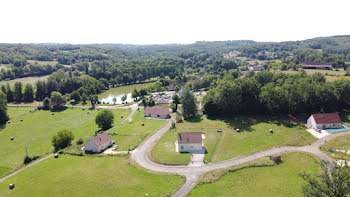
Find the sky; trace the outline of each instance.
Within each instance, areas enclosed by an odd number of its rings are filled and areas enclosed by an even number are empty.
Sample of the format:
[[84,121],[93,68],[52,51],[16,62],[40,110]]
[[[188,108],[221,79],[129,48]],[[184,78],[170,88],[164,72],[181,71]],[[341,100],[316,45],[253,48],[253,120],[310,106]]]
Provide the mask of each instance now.
[[147,44],[163,44],[178,43],[185,44],[202,41],[242,40],[243,39],[259,41],[289,41],[300,40],[323,36],[342,35],[350,34],[349,16],[350,0],[215,0],[209,1],[201,0],[77,0],[0,0],[0,43],[68,43],[77,44],[100,43]]

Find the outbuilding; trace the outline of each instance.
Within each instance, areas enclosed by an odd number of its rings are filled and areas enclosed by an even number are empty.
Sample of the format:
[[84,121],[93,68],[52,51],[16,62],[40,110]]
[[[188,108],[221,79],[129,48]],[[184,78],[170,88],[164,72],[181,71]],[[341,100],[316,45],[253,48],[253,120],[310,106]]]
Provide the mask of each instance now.
[[192,152],[201,151],[203,148],[202,133],[198,132],[182,132],[178,133],[178,142],[177,140],[178,146],[178,151],[181,152]]
[[111,137],[105,132],[103,133],[98,135],[93,138],[85,144],[85,151],[88,152],[92,152],[97,153],[101,152],[109,147],[113,145],[114,142],[113,141]]
[[157,118],[161,118],[165,119],[170,118],[170,112],[168,108],[164,107],[149,107],[145,108],[144,112],[144,116],[146,117]]
[[342,127],[342,123],[340,118],[338,114],[336,113],[323,113],[321,114],[313,114],[308,118],[307,123],[310,128],[317,129],[327,129],[340,128]]

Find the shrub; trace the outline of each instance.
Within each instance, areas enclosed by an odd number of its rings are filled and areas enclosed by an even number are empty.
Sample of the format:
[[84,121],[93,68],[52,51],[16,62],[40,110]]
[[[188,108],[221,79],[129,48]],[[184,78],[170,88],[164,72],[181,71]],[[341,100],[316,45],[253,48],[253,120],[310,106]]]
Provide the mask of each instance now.
[[78,145],[80,145],[84,143],[84,140],[81,138],[79,138],[76,143]]
[[43,102],[43,106],[42,109],[46,110],[50,110],[50,102],[49,98],[46,97]]
[[29,156],[27,154],[24,158],[24,162],[22,162],[26,165],[32,161],[33,159]]
[[53,137],[52,142],[53,147],[54,145],[55,151],[59,151],[57,150],[65,148],[70,145],[71,145],[71,143],[74,138],[74,136],[72,132],[68,130],[61,130]]
[[171,125],[171,129],[175,129],[176,127],[176,126],[175,122],[172,122]]

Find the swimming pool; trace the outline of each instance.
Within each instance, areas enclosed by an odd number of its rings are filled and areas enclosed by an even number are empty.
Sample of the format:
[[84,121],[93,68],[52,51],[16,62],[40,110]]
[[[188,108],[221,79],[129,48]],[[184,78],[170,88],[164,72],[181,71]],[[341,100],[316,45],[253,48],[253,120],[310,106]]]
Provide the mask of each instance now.
[[337,129],[323,129],[329,133],[333,133],[337,132],[346,131],[350,130],[350,127],[348,127],[344,125],[342,126],[344,127]]

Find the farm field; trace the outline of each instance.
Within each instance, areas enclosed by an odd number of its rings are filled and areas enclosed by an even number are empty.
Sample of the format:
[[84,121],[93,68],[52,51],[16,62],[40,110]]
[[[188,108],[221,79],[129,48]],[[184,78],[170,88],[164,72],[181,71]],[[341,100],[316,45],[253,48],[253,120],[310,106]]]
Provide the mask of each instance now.
[[337,152],[335,152],[333,153],[328,150],[331,149],[346,150],[346,151],[350,150],[350,135],[345,135],[347,136],[343,136],[337,137],[328,141],[319,148],[330,157],[336,159],[350,160],[350,155],[347,155],[343,153]]
[[[255,152],[281,146],[303,146],[311,143],[316,140],[312,135],[305,131],[305,129],[300,126],[293,125],[288,121],[282,121],[270,117],[256,116],[257,117],[249,116],[238,116],[226,119],[209,119],[205,116],[202,117],[176,124],[177,131],[187,131],[209,133],[207,132],[214,134],[218,129],[222,129],[222,136],[215,139],[210,140],[208,151],[205,158],[207,163],[213,163],[241,156],[248,155]],[[180,155],[176,152],[173,144],[177,139],[173,131],[169,131],[169,133],[164,136],[156,146],[151,155],[157,160],[161,162],[173,162],[178,160],[181,164],[186,163],[190,159],[190,154]],[[240,128],[240,133],[236,132],[234,128]],[[272,134],[268,131],[272,129],[274,133]]]
[[[167,124],[167,120],[156,120],[145,118],[143,109],[138,110],[140,111],[136,111],[132,118],[132,122],[126,121],[122,124],[108,130],[108,132],[111,136],[115,142],[115,143],[119,145],[119,150],[126,150],[130,149],[132,150],[136,148],[140,144],[141,144],[144,139],[148,137],[159,129]],[[144,122],[144,126],[140,125]]]
[[[50,158],[8,179],[0,184],[0,196],[4,197],[9,196],[37,196],[46,196],[49,194],[54,197],[63,196],[145,196],[146,193],[150,196],[168,196],[177,190],[184,181],[183,177],[173,175],[152,173],[143,170],[130,164],[129,156],[112,156],[104,157],[60,155],[59,159]],[[16,187],[12,190],[7,189],[10,183],[15,183]]]
[[55,61],[45,61],[31,60],[27,60],[28,63],[35,64],[36,63],[40,65],[55,65],[60,62],[53,60]]
[[16,82],[21,82],[25,84],[29,83],[30,84],[34,84],[38,81],[42,80],[46,80],[50,75],[43,75],[45,76],[29,77],[19,78],[7,81],[0,81],[0,85],[6,85],[8,82],[12,88]]
[[[157,144],[152,151],[152,158],[158,162],[162,163],[171,164],[178,164],[187,165],[190,161],[192,154],[188,153],[180,153],[175,151],[175,141],[177,141],[177,132],[195,132],[190,129],[186,129],[186,123],[177,123],[177,128],[166,133]],[[205,139],[203,140],[206,150],[206,154],[204,159],[208,162],[213,154],[215,145],[220,139],[222,133],[218,133],[216,129],[207,129],[207,130],[200,131],[205,135]]]
[[[59,130],[67,129],[72,131],[76,140],[82,137],[92,136],[98,129],[95,123],[95,117],[97,113],[97,110],[84,110],[76,108],[72,109],[67,109],[61,112],[54,112],[53,116],[51,111],[38,111],[24,115],[19,118],[11,119],[11,123],[6,125],[3,129],[0,130],[0,143],[2,147],[0,150],[0,168],[14,169],[22,165],[23,159],[25,155],[25,149],[26,147],[29,156],[38,155],[43,155],[51,152],[53,148],[51,144],[52,136],[56,134]],[[115,117],[115,124],[123,120],[119,117],[123,114],[125,118],[131,111],[124,109],[112,110]],[[24,112],[22,108],[15,108],[19,110],[19,113],[11,109],[11,114],[20,114]],[[11,137],[15,137],[13,141],[10,140]],[[7,172],[2,172],[1,176]],[[23,122],[20,121],[22,118]]]
[[[336,71],[334,70],[324,70],[308,69],[304,69],[304,70],[307,74],[311,75],[315,73],[320,73],[325,75],[327,81],[333,81],[337,79],[350,79],[350,76],[345,76],[345,71],[343,70]],[[294,74],[298,72],[299,71],[286,70],[288,71],[273,71],[276,72],[288,74]]]
[[246,166],[242,166],[242,169],[232,168],[231,172],[226,171],[224,172],[216,171],[210,172],[205,176],[210,177],[219,176],[218,179],[211,182],[200,182],[191,192],[188,196],[192,197],[199,196],[239,196],[243,197],[250,196],[279,196],[284,197],[291,196],[289,197],[303,196],[302,191],[303,179],[297,175],[305,171],[313,174],[319,172],[319,159],[310,154],[295,152],[282,154],[282,164],[270,166],[272,164],[267,163],[268,166],[252,167]]

